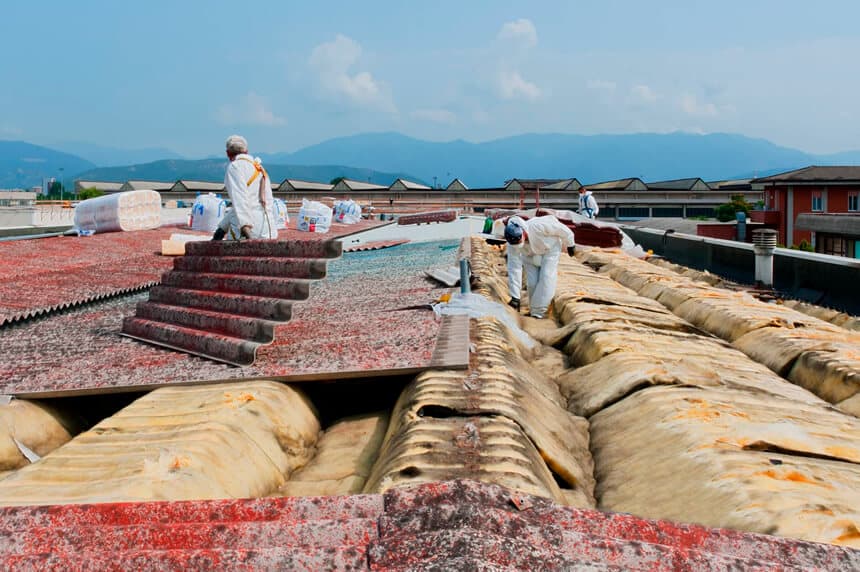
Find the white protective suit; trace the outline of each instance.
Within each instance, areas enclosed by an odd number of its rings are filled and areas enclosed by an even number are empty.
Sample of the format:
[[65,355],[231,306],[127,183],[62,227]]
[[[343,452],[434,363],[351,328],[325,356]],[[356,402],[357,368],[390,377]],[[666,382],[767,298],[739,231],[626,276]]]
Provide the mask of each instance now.
[[587,191],[579,195],[579,214],[588,218],[593,219],[597,217],[599,210],[596,200],[593,196],[591,191]]
[[278,236],[273,197],[270,181],[259,160],[243,153],[236,156],[228,167],[225,177],[225,187],[232,202],[232,207],[219,223],[219,227],[226,232],[226,238],[236,240],[240,238],[240,229],[246,225],[250,225],[250,239],[274,239]]
[[519,217],[511,217],[510,221],[516,221],[527,232],[527,238],[518,245],[507,244],[507,263],[509,294],[512,298],[521,299],[522,271],[524,266],[530,295],[530,315],[539,318],[544,317],[555,293],[559,258],[562,250],[575,245],[574,233],[554,216],[546,215],[525,221]]

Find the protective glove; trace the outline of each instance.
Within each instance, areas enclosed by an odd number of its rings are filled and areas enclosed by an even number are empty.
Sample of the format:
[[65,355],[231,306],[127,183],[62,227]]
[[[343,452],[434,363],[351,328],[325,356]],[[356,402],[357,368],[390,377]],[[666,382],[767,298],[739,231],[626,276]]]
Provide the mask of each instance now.
[[567,247],[567,254],[571,257],[573,257],[575,252],[575,246],[569,246],[571,247]]
[[518,311],[520,311],[520,299],[516,298],[512,298],[508,304],[511,307]]
[[218,241],[223,240],[224,236],[225,238],[226,233],[223,229],[219,227],[215,231],[211,240],[214,241]]

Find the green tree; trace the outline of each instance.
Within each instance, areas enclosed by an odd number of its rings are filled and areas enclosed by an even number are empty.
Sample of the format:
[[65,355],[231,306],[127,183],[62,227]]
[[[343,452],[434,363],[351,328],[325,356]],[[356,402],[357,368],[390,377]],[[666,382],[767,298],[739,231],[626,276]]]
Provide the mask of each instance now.
[[347,177],[341,176],[331,179],[330,184],[332,185],[336,185],[340,182],[344,180]]
[[748,216],[753,207],[753,205],[746,201],[743,195],[732,195],[731,202],[720,205],[715,209],[715,214],[717,219],[722,222],[726,222],[735,220],[737,212],[743,212]]
[[100,190],[93,187],[94,188],[90,188],[84,189],[78,194],[78,200],[85,200],[91,198],[99,197],[104,195],[104,192]]

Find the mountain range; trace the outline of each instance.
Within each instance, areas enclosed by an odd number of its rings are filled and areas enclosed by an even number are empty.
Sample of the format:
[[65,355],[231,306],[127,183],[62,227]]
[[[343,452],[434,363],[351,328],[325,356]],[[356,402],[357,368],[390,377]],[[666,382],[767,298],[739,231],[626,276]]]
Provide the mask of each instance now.
[[[227,158],[209,158],[198,160],[163,160],[143,164],[121,167],[104,167],[92,169],[79,174],[78,180],[123,182],[130,180],[175,181],[180,179],[219,182],[224,180]],[[382,172],[366,168],[331,165],[282,165],[264,159],[264,165],[272,181],[280,182],[287,178],[311,181],[328,182],[337,177],[343,177],[388,186],[398,178],[415,179],[411,175],[395,172]]]
[[[695,134],[678,132],[665,134],[582,135],[568,134],[525,134],[478,143],[464,141],[430,142],[395,133],[369,133],[336,138],[292,152],[260,154],[273,180],[293,178],[326,182],[340,176],[387,185],[399,177],[445,187],[456,176],[472,188],[500,186],[510,178],[577,178],[584,184],[635,176],[649,182],[688,177],[715,180],[761,176],[811,165],[860,164],[860,151],[847,151],[829,155],[816,155],[737,134]],[[40,184],[43,177],[59,176],[58,167],[63,167],[68,186],[72,179],[123,181],[131,179],[174,181],[178,179],[222,181],[225,162],[223,158],[183,159],[168,149],[119,150],[91,144],[62,147],[77,150],[89,159],[22,142],[0,141],[0,188],[27,187]],[[138,157],[159,160],[116,166],[125,156],[125,161]]]
[[713,134],[703,135],[678,132],[667,134],[583,135],[559,134],[524,134],[481,143],[472,143],[460,140],[442,143],[418,140],[396,133],[363,134],[333,139],[291,153],[275,154],[270,157],[271,161],[301,164],[317,164],[325,161],[384,170],[395,169],[411,173],[424,180],[436,179],[442,187],[456,176],[472,188],[498,186],[510,178],[577,178],[584,184],[630,177],[653,181],[692,177],[714,180],[754,177],[816,164],[860,163],[860,151],[851,151],[830,155],[813,155],[794,149],[778,146],[769,141],[733,134]]

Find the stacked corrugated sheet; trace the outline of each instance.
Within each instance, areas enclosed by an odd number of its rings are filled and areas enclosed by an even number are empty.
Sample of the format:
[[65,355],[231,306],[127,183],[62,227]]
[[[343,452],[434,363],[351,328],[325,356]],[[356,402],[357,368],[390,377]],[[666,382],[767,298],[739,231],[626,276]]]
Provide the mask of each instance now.
[[252,241],[190,242],[186,247],[186,255],[176,259],[173,270],[164,275],[161,284],[152,288],[148,301],[138,304],[136,315],[123,321],[123,334],[141,340],[236,365],[249,365],[254,362],[258,346],[274,342],[278,324],[288,321],[292,314],[292,301],[308,298],[310,281],[325,278],[326,261],[340,256],[342,246],[339,241],[324,241]]
[[783,377],[815,393],[844,411],[860,416],[860,334],[845,329],[783,305],[762,302],[747,293],[714,287],[618,252],[592,252],[584,259],[590,264],[601,269],[620,283],[643,295],[657,300],[686,321],[729,342],[755,360],[766,365]]
[[[859,463],[860,420],[840,412],[810,392],[787,381],[726,342],[696,328],[655,301],[640,295],[573,259],[562,259],[554,312],[561,326],[523,318],[524,328],[564,349],[578,367],[557,377],[563,394],[569,399],[569,410],[589,418],[591,451],[594,457],[597,506],[602,509],[782,535],[860,547],[860,514],[855,496],[860,487]],[[503,263],[500,254],[480,244],[472,248],[495,261],[482,267],[496,270],[500,275],[481,279],[496,284],[491,290],[503,291]],[[663,286],[679,274],[648,282],[648,275],[628,272],[627,280]],[[592,264],[609,255],[596,250],[584,258]],[[664,269],[642,262],[660,277]]]

